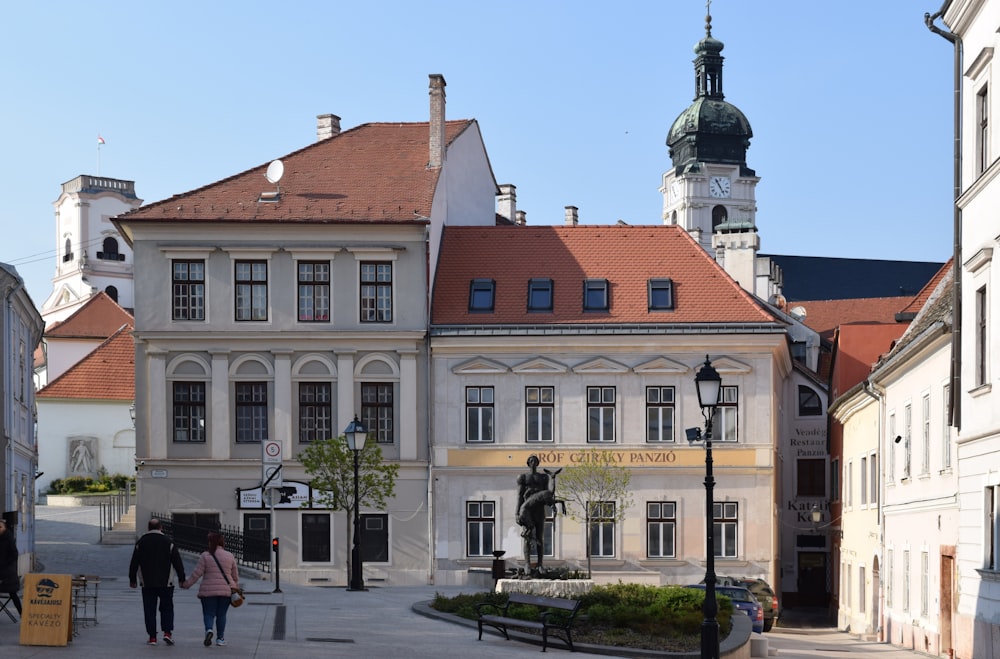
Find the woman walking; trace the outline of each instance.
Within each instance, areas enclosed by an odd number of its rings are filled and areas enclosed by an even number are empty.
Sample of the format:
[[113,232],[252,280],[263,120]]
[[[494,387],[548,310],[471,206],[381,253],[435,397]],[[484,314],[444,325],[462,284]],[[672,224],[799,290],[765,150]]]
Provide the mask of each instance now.
[[238,572],[235,556],[224,549],[224,536],[212,531],[208,535],[208,550],[202,553],[194,570],[188,579],[183,582],[182,587],[187,589],[202,579],[198,592],[198,597],[201,601],[206,633],[205,632],[204,646],[211,646],[213,638],[213,626],[216,634],[216,646],[226,646],[225,634],[227,615],[233,590],[239,588]]

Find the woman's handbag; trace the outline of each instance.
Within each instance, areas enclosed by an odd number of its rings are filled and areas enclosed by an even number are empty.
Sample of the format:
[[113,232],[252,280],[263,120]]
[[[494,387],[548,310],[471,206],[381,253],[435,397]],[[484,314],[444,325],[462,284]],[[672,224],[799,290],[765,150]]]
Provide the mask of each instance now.
[[230,602],[232,607],[238,608],[244,604],[245,598],[242,590],[233,586],[229,580],[228,576],[223,569],[216,556],[210,553],[223,575],[227,583],[231,588]]

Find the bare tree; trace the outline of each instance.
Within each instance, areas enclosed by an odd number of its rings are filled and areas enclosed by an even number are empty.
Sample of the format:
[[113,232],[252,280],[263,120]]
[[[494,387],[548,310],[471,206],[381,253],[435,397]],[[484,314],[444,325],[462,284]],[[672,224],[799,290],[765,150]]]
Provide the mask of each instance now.
[[593,536],[595,515],[603,522],[621,523],[625,518],[627,511],[633,504],[629,487],[632,472],[614,462],[612,455],[599,449],[591,449],[584,452],[582,460],[578,464],[565,468],[559,478],[559,494],[569,505],[568,516],[576,521],[585,523],[586,539],[587,575],[591,577],[591,545]]

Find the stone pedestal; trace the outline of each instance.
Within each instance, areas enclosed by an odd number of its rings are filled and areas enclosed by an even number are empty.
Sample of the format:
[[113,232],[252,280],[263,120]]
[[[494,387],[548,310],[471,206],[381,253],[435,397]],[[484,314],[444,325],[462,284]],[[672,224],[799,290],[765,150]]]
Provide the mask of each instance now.
[[508,593],[515,592],[545,596],[568,598],[572,599],[588,592],[594,587],[594,581],[589,579],[554,580],[534,579],[501,579],[497,581],[495,590],[499,593]]

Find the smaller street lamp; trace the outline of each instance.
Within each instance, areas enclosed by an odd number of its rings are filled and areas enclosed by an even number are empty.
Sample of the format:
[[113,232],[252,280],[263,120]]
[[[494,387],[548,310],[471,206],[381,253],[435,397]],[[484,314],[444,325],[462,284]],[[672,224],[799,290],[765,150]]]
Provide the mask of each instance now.
[[[720,400],[721,386],[721,377],[706,354],[706,360],[695,376],[695,382],[699,402],[705,422],[705,432],[704,437],[706,453],[705,461],[706,467],[705,485],[706,493],[706,556],[705,597],[703,605],[703,614],[704,618],[701,629],[701,659],[719,659],[720,653],[719,623],[717,619],[718,609],[716,594],[716,577],[714,563],[715,552],[714,531],[714,485],[712,449],[712,421]],[[698,439],[698,432],[689,433],[689,439]]]
[[345,428],[344,433],[349,448],[353,453],[353,475],[354,493],[353,506],[354,510],[353,527],[353,544],[351,560],[351,575],[348,591],[366,591],[363,580],[360,544],[360,516],[359,507],[360,503],[359,488],[359,456],[364,447],[368,432],[355,414],[353,421]]

